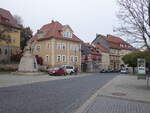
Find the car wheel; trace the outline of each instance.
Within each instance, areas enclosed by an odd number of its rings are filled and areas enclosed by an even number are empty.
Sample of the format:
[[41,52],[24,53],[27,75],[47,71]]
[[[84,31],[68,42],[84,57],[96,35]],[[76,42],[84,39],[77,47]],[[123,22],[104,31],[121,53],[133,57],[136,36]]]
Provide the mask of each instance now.
[[72,73],[74,72],[70,72],[70,75],[74,74]]

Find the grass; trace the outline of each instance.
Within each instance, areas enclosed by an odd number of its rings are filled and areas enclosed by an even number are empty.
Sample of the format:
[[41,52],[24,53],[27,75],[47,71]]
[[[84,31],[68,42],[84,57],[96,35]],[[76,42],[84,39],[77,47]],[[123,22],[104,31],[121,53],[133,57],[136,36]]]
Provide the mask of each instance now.
[[130,76],[145,76],[147,74],[127,74]]

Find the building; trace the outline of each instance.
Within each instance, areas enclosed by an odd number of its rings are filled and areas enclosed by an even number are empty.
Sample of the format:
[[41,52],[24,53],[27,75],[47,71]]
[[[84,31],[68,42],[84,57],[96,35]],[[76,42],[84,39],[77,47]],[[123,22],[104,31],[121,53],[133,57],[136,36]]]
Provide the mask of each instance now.
[[105,48],[103,45],[95,43],[92,43],[92,45],[94,45],[97,49],[98,50],[99,50],[101,54],[101,58],[100,67],[101,65],[100,69],[103,69],[108,70],[110,67],[110,60],[109,56],[110,58],[109,53],[109,49]]
[[100,63],[101,65],[101,51],[100,53],[99,49],[96,48],[95,45],[94,45],[87,43],[82,43],[81,51],[82,53],[82,71],[85,72],[99,72],[101,67]]
[[57,67],[63,65],[74,65],[79,67],[80,70],[81,64],[81,45],[82,41],[75,35],[73,31],[69,25],[63,25],[57,21],[53,21],[52,19],[52,22],[43,26],[40,30],[38,30],[36,34],[33,36],[32,40],[36,40],[34,51],[33,50],[34,55],[37,55],[43,59],[43,64],[52,67]]
[[110,64],[109,68],[113,70],[118,70],[124,67],[125,66],[122,60],[122,57],[127,54],[135,50],[131,45],[119,37],[118,37],[111,35],[104,36],[99,34],[98,33],[95,39],[94,39],[92,43],[98,44],[102,46],[108,50],[109,52],[109,60]]
[[[10,12],[7,10],[0,8],[0,31],[4,31],[3,30],[5,31],[2,33],[6,36],[9,37],[10,40],[8,41],[0,40],[0,62],[6,62],[10,60],[10,56],[13,54],[15,54],[19,49],[20,51],[20,27],[15,20]],[[5,30],[3,29],[11,29],[9,30]],[[1,38],[3,38],[2,36]]]

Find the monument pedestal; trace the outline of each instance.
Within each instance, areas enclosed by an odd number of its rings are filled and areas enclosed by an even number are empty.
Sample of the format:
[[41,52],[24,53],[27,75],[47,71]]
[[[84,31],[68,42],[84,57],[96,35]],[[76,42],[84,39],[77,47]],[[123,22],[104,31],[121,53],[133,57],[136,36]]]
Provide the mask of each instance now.
[[32,72],[38,72],[38,67],[37,62],[35,56],[30,53],[30,51],[26,51],[22,58],[21,59],[18,69],[19,72],[26,72],[24,73],[29,72],[31,73]]

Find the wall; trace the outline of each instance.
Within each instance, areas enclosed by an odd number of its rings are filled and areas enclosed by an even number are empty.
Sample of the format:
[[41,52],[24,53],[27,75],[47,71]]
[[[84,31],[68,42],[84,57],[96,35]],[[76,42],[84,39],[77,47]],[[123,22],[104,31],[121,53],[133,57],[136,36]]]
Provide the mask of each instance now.
[[[63,65],[77,65],[79,68],[80,70],[81,64],[81,51],[80,46],[82,45],[78,42],[71,41],[62,39],[54,38],[52,38],[48,40],[38,41],[35,47],[34,52],[35,55],[38,55],[42,57],[44,62],[44,65],[50,65],[51,67],[55,67]],[[59,61],[58,63],[57,58],[58,55],[65,55],[66,57],[66,61],[62,62],[64,61]],[[70,57],[72,56],[76,56],[78,57],[78,61],[76,62],[71,62]],[[58,44],[63,44],[65,45],[65,49],[58,49],[57,43]],[[78,50],[71,50],[71,46],[73,45],[74,47],[75,45],[80,49]],[[36,50],[36,48],[39,44],[41,46],[41,50],[39,51]],[[47,63],[45,60],[45,56],[47,55],[49,56],[49,60]],[[50,44],[48,49],[47,45],[48,43]]]

